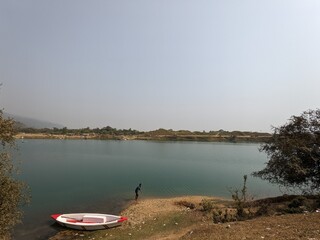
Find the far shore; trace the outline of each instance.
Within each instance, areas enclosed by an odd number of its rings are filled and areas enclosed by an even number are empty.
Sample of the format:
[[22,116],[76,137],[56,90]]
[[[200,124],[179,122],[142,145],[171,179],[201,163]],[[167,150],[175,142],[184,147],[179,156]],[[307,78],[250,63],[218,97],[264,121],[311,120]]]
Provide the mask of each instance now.
[[265,142],[270,136],[259,136],[243,135],[239,136],[227,135],[149,135],[145,134],[131,135],[118,135],[106,134],[102,135],[98,134],[62,134],[35,133],[25,133],[21,132],[15,135],[15,139],[43,139],[78,140],[136,140],[171,141],[187,141],[210,142],[229,142],[233,143],[240,142],[249,142],[256,143]]

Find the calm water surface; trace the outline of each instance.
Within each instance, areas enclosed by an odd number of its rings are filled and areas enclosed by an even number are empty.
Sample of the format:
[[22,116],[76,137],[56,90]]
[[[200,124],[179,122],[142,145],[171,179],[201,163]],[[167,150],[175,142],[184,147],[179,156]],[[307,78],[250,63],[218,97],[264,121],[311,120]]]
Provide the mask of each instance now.
[[[60,230],[49,217],[54,213],[83,212],[101,212],[118,214],[122,207],[134,198],[134,189],[141,181],[142,185],[141,198],[189,195],[208,195],[230,197],[229,187],[241,187],[244,174],[250,175],[253,171],[262,169],[267,160],[266,155],[258,151],[259,144],[204,143],[194,142],[166,142],[132,141],[64,140],[18,140],[19,152],[15,158],[23,161],[21,167],[22,173],[20,177],[27,182],[31,189],[32,198],[31,203],[25,209],[24,223],[18,226],[15,231],[15,239],[44,239]],[[258,179],[249,177],[248,186],[250,193],[257,197],[273,196],[279,194],[278,188]]]

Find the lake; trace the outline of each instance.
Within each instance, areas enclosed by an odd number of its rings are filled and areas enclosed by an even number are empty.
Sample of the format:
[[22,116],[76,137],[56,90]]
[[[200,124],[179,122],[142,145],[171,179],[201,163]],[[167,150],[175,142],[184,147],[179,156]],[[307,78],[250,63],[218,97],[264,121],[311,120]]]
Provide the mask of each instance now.
[[262,169],[267,159],[265,154],[258,151],[259,144],[231,143],[174,142],[130,141],[69,140],[26,140],[17,141],[19,150],[13,159],[22,160],[20,178],[27,182],[31,189],[32,198],[30,204],[24,208],[25,213],[23,224],[18,225],[15,231],[15,239],[46,239],[61,229],[50,219],[50,215],[56,213],[85,212],[98,212],[118,214],[123,207],[134,199],[134,188],[142,182],[142,191],[140,198],[177,196],[186,195],[201,195],[218,196],[230,198],[229,188],[241,188],[243,180],[243,175],[248,175],[248,190],[256,198],[279,195],[278,187],[258,179],[249,176],[253,171]]

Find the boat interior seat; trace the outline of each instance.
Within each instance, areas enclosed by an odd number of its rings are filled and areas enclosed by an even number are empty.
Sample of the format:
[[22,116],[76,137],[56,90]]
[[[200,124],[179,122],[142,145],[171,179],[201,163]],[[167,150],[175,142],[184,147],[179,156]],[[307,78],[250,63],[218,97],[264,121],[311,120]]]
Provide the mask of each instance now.
[[106,218],[105,216],[100,216],[88,215],[84,215],[83,218],[83,222],[92,223],[105,223],[107,219]]

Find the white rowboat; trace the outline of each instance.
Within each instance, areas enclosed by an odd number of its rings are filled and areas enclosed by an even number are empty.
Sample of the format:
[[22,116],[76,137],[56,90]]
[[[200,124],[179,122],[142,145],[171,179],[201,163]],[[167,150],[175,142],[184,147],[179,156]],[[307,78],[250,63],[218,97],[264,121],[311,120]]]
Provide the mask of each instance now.
[[97,230],[106,229],[118,226],[120,226],[122,223],[128,219],[126,217],[107,214],[91,213],[73,213],[71,214],[55,214],[51,215],[52,218],[62,226],[74,229],[81,230]]

